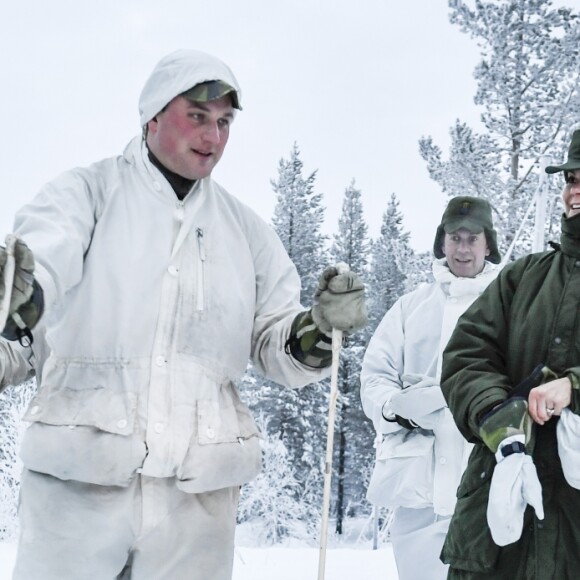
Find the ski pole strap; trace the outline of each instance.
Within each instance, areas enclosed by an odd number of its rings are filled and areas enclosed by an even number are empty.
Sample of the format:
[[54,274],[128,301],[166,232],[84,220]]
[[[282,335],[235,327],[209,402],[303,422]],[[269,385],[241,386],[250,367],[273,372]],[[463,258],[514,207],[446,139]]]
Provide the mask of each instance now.
[[514,441],[501,447],[501,453],[504,458],[515,453],[525,453],[525,444],[519,441]]

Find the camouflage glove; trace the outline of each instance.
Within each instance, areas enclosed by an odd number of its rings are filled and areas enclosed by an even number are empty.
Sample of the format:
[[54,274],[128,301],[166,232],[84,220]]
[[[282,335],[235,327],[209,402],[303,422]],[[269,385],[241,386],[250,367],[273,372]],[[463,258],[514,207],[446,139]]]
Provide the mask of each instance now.
[[333,328],[346,332],[354,332],[367,326],[368,320],[364,293],[366,288],[359,276],[353,272],[340,273],[336,267],[328,267],[321,276],[315,295],[314,305],[311,310],[313,321],[322,332],[330,337]]
[[493,540],[499,547],[513,543],[521,537],[524,513],[528,504],[534,507],[538,519],[542,520],[544,516],[541,485],[531,456],[525,453],[526,445],[530,440],[532,420],[528,413],[528,405],[525,399],[517,397],[508,399],[485,415],[480,424],[480,435],[485,444],[495,453],[497,464],[492,475],[487,508],[487,520]]
[[[16,340],[30,333],[30,328],[34,327],[42,314],[43,308],[43,291],[33,277],[34,265],[34,258],[32,252],[22,240],[16,239],[14,246],[14,274],[6,322],[1,331],[2,336],[10,340]],[[0,246],[0,305],[6,296],[5,275],[9,258],[6,248]]]

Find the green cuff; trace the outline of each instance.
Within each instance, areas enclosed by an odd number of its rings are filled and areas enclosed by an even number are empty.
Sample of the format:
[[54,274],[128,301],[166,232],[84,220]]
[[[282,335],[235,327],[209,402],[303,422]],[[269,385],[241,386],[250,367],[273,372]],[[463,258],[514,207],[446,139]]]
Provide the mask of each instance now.
[[580,409],[580,367],[573,367],[564,371],[564,376],[568,377],[572,385],[571,400],[569,407],[572,412],[577,413]]
[[286,353],[290,354],[299,362],[309,367],[318,369],[330,366],[332,361],[332,338],[321,332],[312,319],[311,310],[300,313],[296,316],[292,324],[290,336],[286,342],[285,347]]
[[22,344],[26,344],[22,341],[27,338],[28,344],[32,344],[33,340],[31,331],[40,319],[44,311],[44,295],[41,287],[35,279],[33,282],[33,292],[29,301],[24,304],[13,314],[9,316],[4,329],[0,335],[4,338],[11,341],[18,341]]
[[526,443],[530,440],[532,423],[531,419],[528,412],[528,405],[525,399],[518,397],[507,399],[507,400],[491,410],[481,421],[479,429],[479,435],[488,448],[495,453],[503,440],[509,437],[520,434],[524,434]]

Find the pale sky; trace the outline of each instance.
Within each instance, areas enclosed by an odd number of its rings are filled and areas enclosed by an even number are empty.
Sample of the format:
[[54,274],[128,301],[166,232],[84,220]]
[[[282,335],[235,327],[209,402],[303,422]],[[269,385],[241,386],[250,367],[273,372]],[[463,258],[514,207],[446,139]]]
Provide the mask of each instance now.
[[294,141],[298,143],[306,175],[317,169],[316,191],[323,193],[327,210],[324,234],[336,232],[344,190],[354,178],[361,193],[370,235],[375,238],[392,191],[398,195],[414,249],[429,250],[446,201],[438,186],[430,178],[418,151],[418,139],[430,134],[445,151],[449,142],[448,131],[457,117],[477,127],[480,112],[473,102],[476,86],[472,73],[479,58],[475,43],[448,22],[447,0],[283,0],[163,0],[93,0],[31,0],[7,3],[3,8],[3,30],[0,40],[1,75],[0,106],[4,138],[0,142],[0,177],[2,208],[0,215],[0,238],[10,231],[14,212],[37,192],[41,185],[67,169],[121,153],[129,139],[140,132],[137,100],[146,78],[161,57],[177,48],[193,48],[216,54],[230,66],[241,84],[244,109],[236,118],[224,156],[214,173],[214,178],[269,222],[276,200],[269,181],[276,178],[279,159],[288,157]]

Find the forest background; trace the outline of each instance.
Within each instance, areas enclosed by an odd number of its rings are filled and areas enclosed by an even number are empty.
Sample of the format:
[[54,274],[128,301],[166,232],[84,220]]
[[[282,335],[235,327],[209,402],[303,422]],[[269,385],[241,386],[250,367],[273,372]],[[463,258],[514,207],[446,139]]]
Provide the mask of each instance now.
[[[450,144],[446,152],[428,135],[417,144],[430,176],[446,196],[469,195],[485,198],[492,204],[501,250],[513,260],[531,251],[534,239],[535,202],[542,190],[545,195],[544,241],[558,239],[562,209],[560,195],[563,182],[559,176],[547,179],[541,170],[547,156],[557,162],[564,160],[572,131],[580,127],[580,23],[578,11],[543,0],[504,0],[467,2],[448,0],[449,22],[471,38],[477,45],[481,58],[474,72],[477,88],[473,99],[480,110],[480,124],[475,128],[458,118],[449,129]],[[432,253],[413,250],[397,192],[385,192],[380,235],[370,238],[363,210],[364,192],[357,187],[356,178],[344,185],[342,211],[333,235],[323,234],[322,227],[325,215],[324,196],[317,189],[317,171],[305,173],[300,144],[295,142],[272,171],[271,187],[276,201],[271,223],[282,240],[301,277],[303,305],[311,304],[319,275],[328,264],[344,261],[366,281],[370,323],[367,329],[350,337],[341,355],[331,503],[332,530],[341,535],[347,518],[367,517],[373,508],[364,497],[374,458],[374,429],[362,411],[359,398],[359,374],[366,345],[384,314],[402,294],[431,279]],[[298,390],[285,389],[255,374],[251,365],[238,388],[254,413],[263,435],[263,473],[243,489],[238,521],[255,523],[263,544],[276,543],[289,537],[316,543],[320,526],[329,388],[327,380]],[[16,455],[24,425],[19,420],[36,387],[33,379],[5,390],[0,398],[0,540],[13,540],[17,532],[16,510],[21,466]]]

